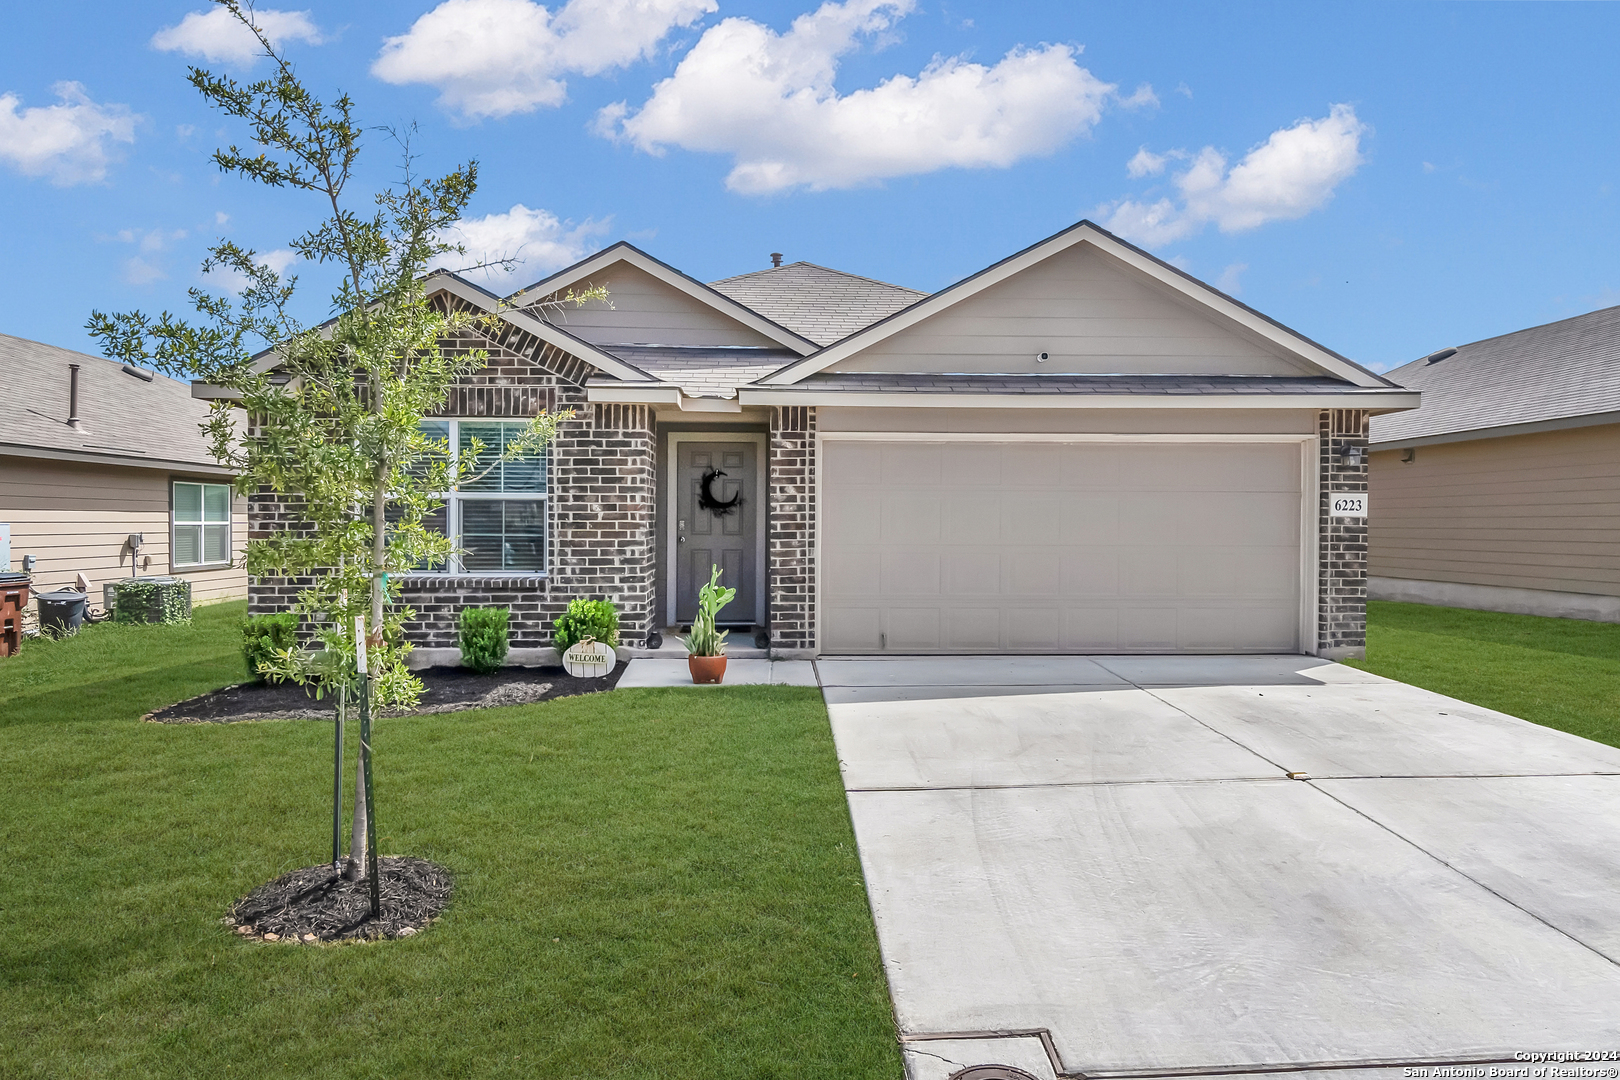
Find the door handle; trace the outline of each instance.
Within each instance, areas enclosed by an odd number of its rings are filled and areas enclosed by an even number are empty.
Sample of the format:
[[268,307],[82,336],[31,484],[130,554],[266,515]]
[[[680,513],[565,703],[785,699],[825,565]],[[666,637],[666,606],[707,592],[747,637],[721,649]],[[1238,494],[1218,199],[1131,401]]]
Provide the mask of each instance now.
[[678,543],[684,544],[687,538],[683,535],[678,535]]

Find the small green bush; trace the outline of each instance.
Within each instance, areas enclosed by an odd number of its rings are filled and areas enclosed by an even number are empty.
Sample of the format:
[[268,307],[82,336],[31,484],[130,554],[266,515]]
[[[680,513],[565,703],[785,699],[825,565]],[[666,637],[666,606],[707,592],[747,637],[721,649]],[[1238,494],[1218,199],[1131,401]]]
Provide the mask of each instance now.
[[297,615],[291,612],[263,615],[247,618],[242,625],[243,638],[242,651],[250,679],[261,682],[267,678],[261,673],[259,665],[270,660],[276,652],[293,649],[296,645]]
[[587,637],[610,646],[618,645],[619,638],[619,616],[616,608],[610,601],[577,599],[570,601],[567,611],[554,622],[555,631],[554,644],[559,653],[565,652],[568,648]]
[[482,674],[491,674],[501,667],[509,651],[508,633],[509,607],[485,608],[465,607],[460,612],[459,641],[463,665]]

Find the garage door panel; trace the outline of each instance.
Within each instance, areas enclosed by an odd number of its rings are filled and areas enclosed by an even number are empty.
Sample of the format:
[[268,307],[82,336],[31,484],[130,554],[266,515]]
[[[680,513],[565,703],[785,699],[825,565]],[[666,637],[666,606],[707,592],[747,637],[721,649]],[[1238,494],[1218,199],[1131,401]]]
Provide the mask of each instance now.
[[1074,445],[1064,445],[1060,451],[1059,486],[1066,491],[1115,491],[1121,486],[1121,451],[1117,448],[1092,444]]
[[881,462],[881,475],[884,486],[905,485],[911,487],[939,486],[943,480],[943,457],[940,446],[933,444],[874,444],[882,447]]
[[1178,610],[1174,607],[1151,607],[1139,605],[1131,605],[1118,608],[1119,630],[1119,647],[1124,650],[1145,651],[1175,651],[1178,647]]
[[1119,610],[1113,606],[1082,607],[1067,607],[1064,612],[1064,647],[1076,651],[1111,652],[1120,650],[1119,633]]
[[1274,608],[1251,606],[1219,605],[1206,607],[1186,607],[1180,612],[1181,630],[1177,648],[1189,650],[1227,651],[1240,647],[1266,649],[1272,651],[1291,651],[1296,633],[1295,619]]
[[840,439],[824,441],[822,482],[823,650],[848,652],[1293,651],[1300,620],[1300,456],[1298,444],[886,443],[852,441],[858,452],[838,453]]
[[1053,583],[1061,581],[1064,552],[1059,547],[1019,550],[1015,556],[1005,559],[1002,571],[1005,592],[1010,597],[1035,597],[1054,599]]
[[865,597],[876,597],[882,592],[882,559],[879,551],[874,549],[856,550],[830,546],[823,558],[824,587],[829,598],[855,601]]
[[843,493],[825,508],[823,522],[824,544],[833,550],[849,545],[877,545],[881,540],[881,528],[883,500],[881,491],[854,489]]
[[1003,650],[1001,631],[1002,612],[1000,606],[951,605],[944,610],[947,649],[960,652],[994,652]]
[[1002,463],[1001,483],[1006,487],[1050,491],[1058,486],[1061,466],[1060,448],[1053,445],[1011,444],[991,450],[999,455]]
[[945,579],[944,594],[951,597],[986,596],[998,596],[1003,592],[1002,569],[1003,558],[1001,550],[996,548],[952,548],[945,551],[943,557]]
[[883,487],[882,474],[883,448],[887,444],[858,441],[829,440],[822,444],[821,465],[825,475],[838,477],[840,491],[865,487],[878,488]]
[[1063,552],[1059,580],[1059,594],[1066,598],[1112,598],[1120,595],[1120,554],[1116,549],[1107,547],[1069,548]]
[[937,606],[897,606],[886,609],[884,621],[884,632],[888,649],[896,651],[940,651],[943,645],[940,634],[941,628],[941,609]]
[[1118,540],[1120,524],[1120,499],[1117,494],[1095,492],[1064,492],[1060,520],[1059,542],[1072,545],[1113,544]]
[[1055,651],[1064,647],[1065,626],[1063,609],[1051,606],[1034,607],[1010,607],[1005,610],[1004,642],[1007,649],[1018,651]]
[[881,504],[882,542],[886,545],[922,545],[935,544],[943,540],[942,525],[943,499],[941,495],[930,493],[891,493],[885,495]]
[[824,649],[833,652],[871,652],[881,650],[884,643],[880,636],[883,613],[877,606],[855,606],[830,602],[823,616],[823,626],[826,639]]
[[912,597],[939,597],[944,592],[941,571],[942,555],[936,551],[897,552],[886,548],[880,554],[881,566],[879,592],[884,599]]

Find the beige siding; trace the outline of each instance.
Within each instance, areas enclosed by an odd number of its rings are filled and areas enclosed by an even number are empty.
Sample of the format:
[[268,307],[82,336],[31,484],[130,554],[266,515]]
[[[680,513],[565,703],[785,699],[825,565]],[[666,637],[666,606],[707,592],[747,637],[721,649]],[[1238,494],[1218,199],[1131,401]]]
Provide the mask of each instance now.
[[1169,434],[1312,434],[1317,430],[1317,410],[1257,409],[1253,410],[1147,409],[900,409],[824,406],[817,411],[820,431],[1041,433],[1058,434],[1104,433]]
[[592,302],[580,307],[568,306],[548,309],[546,318],[572,334],[594,344],[656,344],[686,346],[743,346],[781,348],[776,342],[629,264],[620,262],[592,278],[588,285],[605,286],[609,294],[607,302]]
[[[1087,245],[1078,245],[987,289],[831,367],[835,371],[1091,374],[1105,373],[1255,375],[1295,376],[1316,373],[1299,361],[1286,358],[1233,324],[1225,323],[1165,287]],[[1034,357],[1045,350],[1051,359],[1038,365]]]
[[1370,456],[1370,575],[1384,577],[1620,596],[1620,424],[1418,447],[1411,463],[1400,462],[1401,450],[1381,451]]
[[170,567],[170,482],[174,479],[209,479],[161,470],[47,461],[42,459],[0,457],[0,521],[11,525],[11,570],[20,570],[23,556],[31,553],[39,558],[34,573],[35,587],[41,590],[72,586],[78,573],[84,573],[92,584],[92,603],[99,607],[101,586],[114,578],[131,575],[131,566],[125,542],[129,533],[144,533],[138,572],[150,575],[176,573],[192,581],[193,603],[245,597],[247,577],[239,565],[247,534],[246,499],[234,500],[232,533],[233,567],[219,570],[175,571]]

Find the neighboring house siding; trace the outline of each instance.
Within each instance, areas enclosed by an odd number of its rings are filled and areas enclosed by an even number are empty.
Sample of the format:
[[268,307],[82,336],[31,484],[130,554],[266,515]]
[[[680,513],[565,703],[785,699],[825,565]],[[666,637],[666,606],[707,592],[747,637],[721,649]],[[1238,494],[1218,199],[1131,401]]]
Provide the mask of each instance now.
[[1418,446],[1413,461],[1402,463],[1399,449],[1372,454],[1372,573],[1375,577],[1620,596],[1620,425],[1603,425],[1569,430]]
[[[1079,245],[861,351],[858,356],[832,366],[831,371],[991,373],[1087,373],[1266,375],[1295,376],[1308,373],[1302,366],[1281,357],[1241,331],[1173,296],[1166,287],[1137,274],[1085,245]],[[1036,363],[1037,353],[1049,352],[1047,362]]]
[[100,607],[102,584],[132,574],[127,538],[131,532],[145,535],[136,572],[143,575],[176,574],[191,582],[193,603],[242,598],[248,582],[240,560],[247,535],[247,501],[237,498],[233,506],[231,568],[175,571],[170,566],[170,486],[175,478],[227,483],[221,478],[161,470],[7,456],[0,459],[0,521],[11,524],[11,569],[20,570],[24,554],[39,557],[33,578],[37,591],[72,587],[79,572],[90,580],[92,606]]
[[[588,404],[582,387],[572,380],[585,377],[592,370],[576,358],[547,346],[533,358],[493,345],[488,366],[457,384],[439,415],[448,417],[529,418],[541,409],[574,409],[575,417],[563,424],[549,453],[548,572],[543,575],[412,575],[401,580],[400,602],[413,608],[417,616],[404,625],[410,641],[419,648],[449,648],[457,646],[459,613],[464,606],[502,606],[511,608],[510,643],[516,648],[538,648],[551,644],[553,622],[573,598],[609,599],[619,606],[622,644],[640,646],[655,625],[653,537],[655,478],[653,417],[650,406]],[[262,578],[251,587],[254,612],[283,610],[294,601],[301,582]],[[298,527],[297,508],[270,495],[254,496],[256,530]],[[457,344],[463,349],[479,344],[468,336]]]

